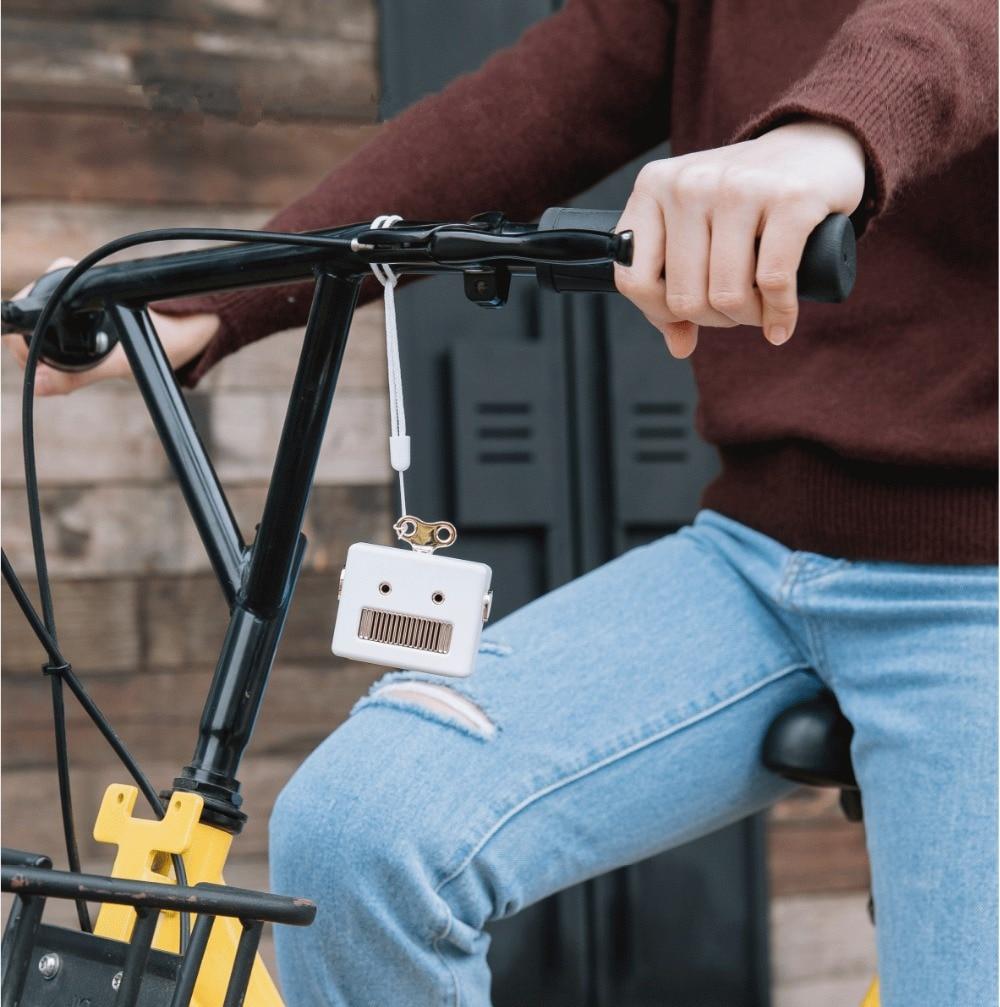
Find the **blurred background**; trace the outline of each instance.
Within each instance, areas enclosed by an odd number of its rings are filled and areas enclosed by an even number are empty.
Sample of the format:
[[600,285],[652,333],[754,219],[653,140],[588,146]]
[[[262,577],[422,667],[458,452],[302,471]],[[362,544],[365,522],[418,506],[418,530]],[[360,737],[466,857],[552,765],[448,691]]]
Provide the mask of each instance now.
[[[9,296],[59,255],[78,256],[117,234],[165,225],[256,226],[373,136],[380,118],[419,96],[410,67],[425,45],[400,46],[400,33],[443,9],[421,0],[228,0],[6,0],[3,18],[3,295]],[[199,714],[226,623],[227,611],[139,397],[128,383],[116,381],[39,405],[36,434],[50,560],[63,649],[158,787],[167,784],[191,755]],[[378,672],[331,658],[329,648],[339,567],[350,542],[385,540],[391,517],[380,309],[368,306],[356,318],[307,520],[310,549],[259,724],[241,774],[250,822],[234,848],[226,879],[237,885],[267,887],[267,817],[278,790],[306,754],[339,723]],[[861,829],[841,819],[833,792],[802,792],[773,810],[766,831],[773,1003],[780,1007],[830,1007],[857,1002],[873,965],[873,937],[865,915],[866,864]],[[260,512],[302,333],[294,330],[256,344],[223,362],[187,399],[248,539]],[[3,844],[63,856],[54,771],[50,701],[37,644],[6,595],[3,606]],[[70,701],[70,738],[76,817],[85,868],[107,869],[111,851],[89,838],[94,814],[106,785],[125,779],[110,752]],[[2,363],[3,544],[22,577],[31,570],[20,445],[19,370],[7,353]],[[496,47],[557,4],[472,0],[478,31],[474,44],[458,14],[438,34],[444,78]],[[682,1003],[653,993],[641,1003]],[[589,990],[586,1002],[600,1005],[601,992]]]

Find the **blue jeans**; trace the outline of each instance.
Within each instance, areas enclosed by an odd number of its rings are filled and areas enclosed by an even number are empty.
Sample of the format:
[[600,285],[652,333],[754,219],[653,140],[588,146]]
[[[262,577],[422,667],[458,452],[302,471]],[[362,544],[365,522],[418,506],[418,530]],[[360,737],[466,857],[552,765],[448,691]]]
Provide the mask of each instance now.
[[761,767],[759,750],[766,727],[779,711],[830,686],[855,728],[853,756],[862,791],[878,921],[877,937],[884,1007],[986,1007],[997,1002],[997,735],[997,580],[995,568],[851,562],[796,551],[710,511],[690,528],[630,553],[532,603],[486,631],[475,675],[459,682],[406,672],[388,674],[300,768],[279,797],[270,825],[274,890],[316,898],[321,908],[311,929],[276,928],[280,978],[290,1005],[487,1007],[491,994],[484,926],[567,886],[668,849],[758,811],[786,794],[790,786]]

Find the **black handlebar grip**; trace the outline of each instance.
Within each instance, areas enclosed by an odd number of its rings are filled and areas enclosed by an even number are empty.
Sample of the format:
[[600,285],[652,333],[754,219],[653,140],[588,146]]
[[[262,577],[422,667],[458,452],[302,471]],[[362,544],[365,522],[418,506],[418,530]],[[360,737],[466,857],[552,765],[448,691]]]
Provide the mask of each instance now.
[[[854,285],[857,268],[855,236],[849,218],[842,214],[831,214],[810,235],[806,243],[797,276],[798,297],[803,300],[837,303],[846,300]],[[544,287],[561,292],[581,291],[594,292],[615,292],[613,265],[609,264],[575,266],[571,264],[540,265],[536,266],[539,283]],[[613,232],[622,212],[616,211],[569,208],[549,208],[541,217],[538,229],[579,229]]]

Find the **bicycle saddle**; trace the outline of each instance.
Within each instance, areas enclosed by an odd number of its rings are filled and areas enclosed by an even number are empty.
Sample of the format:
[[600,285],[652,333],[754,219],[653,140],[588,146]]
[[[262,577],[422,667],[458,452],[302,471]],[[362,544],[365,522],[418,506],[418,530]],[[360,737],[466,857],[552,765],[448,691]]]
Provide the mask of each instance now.
[[764,739],[762,757],[767,768],[790,780],[813,786],[858,790],[858,786],[851,761],[850,750],[853,728],[841,711],[832,692],[824,691],[815,697],[787,708],[773,720]]

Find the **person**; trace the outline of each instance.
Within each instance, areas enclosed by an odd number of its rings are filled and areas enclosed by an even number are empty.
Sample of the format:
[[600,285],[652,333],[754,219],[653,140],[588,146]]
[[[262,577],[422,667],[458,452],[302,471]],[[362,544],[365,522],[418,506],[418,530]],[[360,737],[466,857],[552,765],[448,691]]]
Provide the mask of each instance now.
[[[692,357],[700,390],[700,433],[719,448],[722,467],[693,526],[629,553],[487,628],[474,676],[458,683],[405,671],[388,674],[293,775],[270,822],[273,887],[319,900],[316,925],[277,931],[280,975],[290,1004],[488,1004],[487,924],[568,885],[659,852],[762,809],[788,791],[758,760],[763,732],[778,711],[830,687],[854,726],[853,757],[864,798],[884,1007],[996,1004],[997,967],[996,646],[996,8],[985,0],[830,0],[826,4],[572,0],[474,73],[412,107],[267,226],[297,231],[398,213],[412,219],[460,219],[495,206],[522,220],[565,200],[669,137],[674,156],[642,167],[618,227],[635,230],[634,264],[617,268],[617,286],[663,334],[672,354]],[[189,385],[240,345],[304,321],[309,290],[293,284],[162,305],[155,322],[172,361]],[[861,238],[859,283],[846,306],[798,305],[794,275],[806,236],[829,212],[851,213]],[[120,352],[83,375],[40,371],[39,394],[58,394],[124,371]]]

